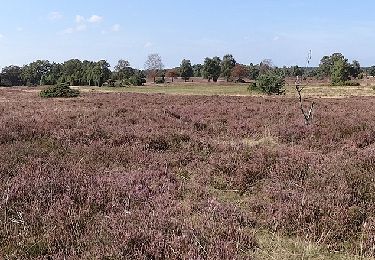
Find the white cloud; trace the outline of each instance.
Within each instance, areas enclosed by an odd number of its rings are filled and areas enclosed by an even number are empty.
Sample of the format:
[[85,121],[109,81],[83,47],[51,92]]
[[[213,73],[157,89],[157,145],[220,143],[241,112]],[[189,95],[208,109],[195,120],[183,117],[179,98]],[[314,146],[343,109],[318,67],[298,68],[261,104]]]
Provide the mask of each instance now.
[[22,27],[18,27],[15,29],[19,32],[22,32],[24,29]]
[[87,28],[88,27],[84,24],[78,24],[77,26],[68,28],[62,31],[60,34],[73,34],[73,33],[85,31]]
[[50,12],[48,16],[49,20],[59,20],[63,18],[63,16],[60,12],[54,11],[55,12]]
[[273,41],[277,41],[281,39],[280,38],[279,36],[275,36],[273,39]]
[[144,48],[149,48],[153,46],[154,45],[150,42],[147,42],[144,46]]
[[121,27],[119,24],[116,24],[111,27],[111,31],[116,32],[120,31]]
[[76,23],[82,23],[86,20],[85,19],[84,17],[80,15],[76,15],[75,19]]
[[[103,17],[97,15],[93,15],[88,19],[81,15],[76,15],[75,18],[75,26],[70,27],[66,29],[59,33],[60,34],[70,34],[85,31],[88,27],[87,21],[89,23],[98,23],[102,21],[103,19]],[[112,27],[111,30],[115,31],[120,29],[119,25],[116,25]]]
[[0,39],[4,37],[4,35],[2,34],[0,34]]
[[102,21],[103,19],[103,17],[96,15],[92,15],[88,20],[88,22],[93,23],[98,23]]

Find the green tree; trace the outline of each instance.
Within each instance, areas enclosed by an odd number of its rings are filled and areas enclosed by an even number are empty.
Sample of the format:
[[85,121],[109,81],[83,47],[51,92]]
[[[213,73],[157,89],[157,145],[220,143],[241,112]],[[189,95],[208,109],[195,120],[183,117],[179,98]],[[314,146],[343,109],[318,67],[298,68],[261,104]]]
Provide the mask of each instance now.
[[351,77],[354,78],[358,78],[358,77],[362,71],[360,64],[357,60],[354,60],[350,66],[349,71]]
[[180,73],[181,77],[185,80],[185,82],[191,78],[189,77],[192,77],[194,73],[193,70],[190,60],[184,60],[186,59],[182,60],[180,67]]
[[1,72],[0,78],[1,80],[0,85],[5,86],[18,86],[23,85],[23,82],[21,77],[22,73],[22,68],[18,66],[14,66],[12,65],[10,66],[4,67]]
[[201,64],[195,64],[191,67],[193,67],[193,76],[196,77],[202,77],[202,73],[203,67]]
[[251,64],[248,67],[248,72],[249,72],[248,76],[250,80],[254,80],[258,77],[260,73],[259,66],[257,65],[253,65],[253,63],[249,63]]
[[292,66],[290,69],[290,76],[295,77],[299,76],[302,77],[304,73],[304,69],[299,67],[300,66]]
[[318,74],[318,77],[323,79],[324,78],[330,77],[331,73],[331,68],[333,65],[332,59],[331,56],[324,56],[321,60],[319,66],[317,76]]
[[227,82],[228,82],[231,76],[232,70],[235,66],[236,65],[236,61],[233,56],[234,55],[228,54],[224,56],[222,61],[221,62],[221,70],[222,76],[226,78]]
[[368,74],[373,77],[375,77],[375,66],[371,66],[368,70]]
[[101,60],[97,62],[96,62],[93,69],[94,81],[96,86],[101,87],[105,81],[106,82],[111,77],[110,64],[105,60]]
[[[350,79],[351,70],[351,66],[346,58],[340,53],[335,53],[330,56],[324,56],[321,60],[317,73],[319,78],[324,78],[331,77],[331,85],[339,85],[343,84]],[[359,63],[356,62],[354,65],[359,67]],[[355,69],[351,72],[355,75],[356,74]]]
[[71,59],[67,61],[66,60],[63,64],[62,71],[62,76],[60,80],[58,81],[63,82],[67,82],[71,86],[77,85],[81,85],[83,80],[85,80],[85,77],[83,63],[78,59]]
[[129,61],[125,60],[119,60],[117,64],[114,68],[114,70],[116,74],[116,78],[119,80],[129,79],[130,77],[134,75],[134,70],[135,69],[131,68]]
[[334,59],[333,65],[331,71],[331,84],[334,85],[343,85],[348,79],[349,81],[349,74],[348,65],[345,59],[336,59],[335,61]]
[[41,81],[41,85],[53,85],[57,84],[59,79],[62,75],[62,71],[63,67],[62,64],[52,62],[50,69],[46,74],[42,76]]
[[221,61],[219,57],[214,57],[211,59],[212,58],[207,58],[205,59],[202,71],[203,76],[206,80],[207,78],[210,83],[211,79],[215,82],[217,82],[217,81],[220,76],[221,72]]
[[94,72],[95,66],[95,62],[86,60],[85,59],[82,63],[83,71],[83,79],[84,83],[90,86],[91,86],[94,84],[95,76],[95,70]]
[[36,61],[31,63],[27,65],[23,66],[21,76],[22,80],[28,85],[39,85],[43,82],[41,82],[43,76],[47,75],[51,69],[51,63],[47,60],[38,60]]

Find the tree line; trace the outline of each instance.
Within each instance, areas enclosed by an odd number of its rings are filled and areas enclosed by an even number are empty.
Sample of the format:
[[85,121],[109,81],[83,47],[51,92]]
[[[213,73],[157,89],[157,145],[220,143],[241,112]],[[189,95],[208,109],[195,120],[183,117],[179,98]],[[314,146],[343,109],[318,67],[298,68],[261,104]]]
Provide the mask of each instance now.
[[333,85],[338,85],[345,84],[351,80],[361,78],[367,75],[375,76],[375,66],[368,68],[361,68],[358,61],[349,62],[341,53],[335,53],[330,56],[324,56],[321,60],[319,66],[314,68],[301,67],[297,66],[287,67],[285,66],[280,68],[273,65],[271,60],[264,60],[258,64],[252,64],[247,65],[238,63],[231,54],[224,55],[222,58],[216,56],[211,58],[207,57],[202,64],[192,64],[190,60],[186,59],[182,60],[179,67],[169,69],[165,69],[161,58],[159,54],[150,54],[147,59],[143,70],[132,68],[130,64],[127,60],[119,60],[113,70],[110,70],[110,65],[106,60],[94,61],[72,59],[62,63],[49,62],[48,60],[37,60],[21,67],[13,65],[5,67],[1,70],[0,77],[0,86],[16,86],[25,85],[25,86],[65,84],[80,86],[101,86],[105,84],[112,86],[143,85],[148,77],[156,83],[164,83],[169,78],[172,82],[179,77],[186,81],[193,77],[200,77],[215,82],[221,77],[228,81],[240,82],[244,83],[245,79],[254,80],[265,74],[271,74],[283,77],[314,77],[319,79],[330,78]]

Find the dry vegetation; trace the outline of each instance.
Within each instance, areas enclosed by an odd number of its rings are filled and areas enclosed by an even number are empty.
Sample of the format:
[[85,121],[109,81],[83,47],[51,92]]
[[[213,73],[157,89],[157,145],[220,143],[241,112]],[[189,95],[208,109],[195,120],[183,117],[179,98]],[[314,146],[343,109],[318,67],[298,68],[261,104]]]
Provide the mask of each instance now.
[[[207,81],[200,78],[194,78],[192,82],[181,82],[181,80],[176,80],[172,83],[160,84],[156,84],[149,82],[144,86],[136,87],[120,87],[122,88],[106,87],[99,88],[91,87],[76,87],[87,92],[122,92],[135,93],[158,94],[194,95],[219,95],[242,96],[260,96],[264,94],[248,90],[249,83],[239,84],[240,83],[227,82],[221,79],[216,83],[208,83]],[[304,89],[303,95],[307,97],[338,98],[343,98],[353,96],[357,96],[361,97],[366,96],[374,96],[375,92],[374,88],[375,84],[375,78],[368,78],[358,81],[362,86],[331,86],[328,80],[323,80],[309,79],[308,81],[303,83],[307,85]],[[288,97],[298,97],[295,87],[295,78],[286,78],[285,95]],[[252,82],[248,78],[247,82]]]
[[296,259],[324,258],[320,250],[367,257],[375,256],[375,188],[374,184],[375,160],[375,99],[370,97],[338,99],[316,99],[316,113],[313,126],[305,126],[296,99],[288,98],[149,95],[125,93],[85,93],[77,99],[42,100],[36,93],[13,89],[0,89],[0,257],[7,259],[149,259],[268,259],[278,259],[283,253],[279,243],[263,242],[274,240],[274,235],[259,235],[260,231],[282,237],[284,244],[298,244],[285,241],[300,241],[301,247],[311,243],[311,250],[294,257],[284,254],[285,258]]

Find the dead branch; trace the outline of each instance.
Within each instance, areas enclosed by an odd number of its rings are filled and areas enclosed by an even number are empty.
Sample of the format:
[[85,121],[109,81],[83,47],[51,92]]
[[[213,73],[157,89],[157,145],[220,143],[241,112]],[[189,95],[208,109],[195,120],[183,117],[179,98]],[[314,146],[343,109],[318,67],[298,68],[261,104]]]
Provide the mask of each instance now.
[[301,86],[301,83],[298,76],[297,75],[297,79],[295,83],[296,90],[299,96],[300,109],[304,117],[306,126],[307,125],[310,125],[313,119],[313,111],[315,103],[313,101],[307,113],[305,110],[303,104],[302,92],[305,87],[306,86]]

